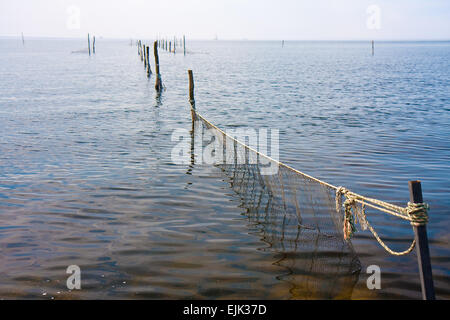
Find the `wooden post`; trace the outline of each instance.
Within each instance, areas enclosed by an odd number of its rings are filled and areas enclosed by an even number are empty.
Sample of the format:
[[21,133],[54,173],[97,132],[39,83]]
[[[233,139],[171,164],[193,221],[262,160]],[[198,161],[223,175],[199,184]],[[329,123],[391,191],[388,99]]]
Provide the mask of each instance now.
[[22,43],[24,47],[25,44],[23,32],[21,33],[22,39]]
[[162,88],[162,83],[161,78],[159,65],[159,61],[158,50],[156,40],[154,43],[154,47],[155,65],[156,79],[155,86],[155,90],[158,92],[160,92]]
[[284,40],[282,40],[282,48],[284,48]]
[[[435,298],[434,286],[432,276],[432,272],[426,227],[426,225],[422,225],[420,226],[413,226],[414,231],[415,235],[416,247],[422,291],[422,298],[425,300],[434,300]],[[409,181],[410,202],[415,203],[423,203],[422,190],[420,181]]]
[[88,32],[88,47],[89,57],[91,55],[90,44],[90,36]]
[[183,49],[184,55],[186,55],[186,51],[185,40],[185,35],[183,35]]
[[152,73],[150,64],[149,59],[149,46],[147,46],[146,49],[147,66],[147,76],[150,76],[151,72]]
[[174,43],[173,52],[175,55],[176,51],[176,37],[174,37]]
[[146,51],[146,47],[144,43],[143,48],[144,62],[144,66],[146,69],[147,64]]
[[372,40],[372,56],[374,56],[374,40]]
[[195,109],[195,105],[194,90],[194,83],[193,74],[192,70],[188,70],[189,82],[189,100],[193,109]]
[[95,54],[95,36],[93,36],[93,54]]

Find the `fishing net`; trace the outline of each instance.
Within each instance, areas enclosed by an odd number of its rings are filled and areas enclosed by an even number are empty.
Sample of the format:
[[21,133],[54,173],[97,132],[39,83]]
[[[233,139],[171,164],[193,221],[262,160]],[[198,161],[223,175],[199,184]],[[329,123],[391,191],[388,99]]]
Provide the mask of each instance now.
[[193,109],[193,135],[196,146],[191,149],[198,149],[202,148],[215,155],[213,165],[220,169],[226,178],[250,221],[258,225],[261,229],[262,239],[272,251],[278,254],[279,259],[275,263],[285,268],[286,272],[281,278],[291,284],[291,293],[297,298],[349,298],[359,275],[360,263],[353,249],[350,241],[345,240],[342,229],[343,217],[336,212],[336,190],[318,182],[306,175],[301,175],[290,168],[256,150],[256,144],[261,149],[267,149],[260,139],[259,144],[250,138],[247,144],[235,138],[232,134],[226,133],[211,123]]

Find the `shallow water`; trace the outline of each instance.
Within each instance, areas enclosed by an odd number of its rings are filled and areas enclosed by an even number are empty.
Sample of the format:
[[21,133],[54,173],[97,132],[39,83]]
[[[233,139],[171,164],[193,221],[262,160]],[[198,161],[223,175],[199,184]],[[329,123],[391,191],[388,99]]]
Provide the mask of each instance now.
[[[188,55],[160,52],[161,71],[166,90],[158,99],[153,89],[154,77],[147,79],[135,46],[131,47],[128,41],[97,40],[97,54],[71,53],[84,48],[85,40],[28,40],[23,48],[20,39],[0,39],[0,298],[273,298],[277,299],[308,298],[420,298],[420,286],[415,253],[401,257],[392,257],[380,247],[368,231],[359,231],[351,241],[361,264],[361,272],[337,292],[333,291],[335,280],[324,264],[323,273],[305,274],[306,263],[322,260],[310,252],[275,247],[264,235],[267,225],[249,216],[240,196],[233,191],[227,178],[218,168],[202,165],[176,165],[171,161],[172,133],[175,128],[191,129],[191,120],[187,95],[187,69],[194,69],[197,109],[219,127],[275,128],[280,130],[280,160],[301,171],[368,196],[403,205],[409,200],[407,180],[422,179],[424,198],[431,207],[428,229],[437,297],[449,299],[449,229],[450,127],[450,42],[376,43],[373,58],[369,42],[287,42],[284,48],[277,42],[188,42]],[[394,249],[404,250],[414,235],[408,224],[379,213],[368,218]],[[82,272],[82,291],[69,291],[66,287],[66,267],[73,264],[80,265]],[[382,290],[367,290],[365,269],[372,264],[380,265],[382,273]],[[341,251],[330,245],[322,255],[329,260]]]

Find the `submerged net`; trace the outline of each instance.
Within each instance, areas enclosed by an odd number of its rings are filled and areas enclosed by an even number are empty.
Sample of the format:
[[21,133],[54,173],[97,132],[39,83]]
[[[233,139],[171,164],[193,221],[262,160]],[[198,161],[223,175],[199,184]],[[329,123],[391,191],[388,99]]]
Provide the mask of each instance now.
[[276,263],[287,271],[280,277],[291,285],[291,293],[296,298],[350,298],[353,287],[358,279],[361,266],[350,242],[345,240],[342,227],[343,221],[342,215],[336,213],[335,189],[317,182],[305,175],[299,175],[289,167],[283,165],[259,152],[216,127],[193,109],[193,136],[197,145],[205,143],[205,135],[209,142],[214,142],[214,147],[210,150],[215,156],[214,165],[223,171],[231,188],[239,199],[248,219],[260,228],[262,239],[277,256]]
[[306,292],[312,292],[325,282],[318,281],[320,275],[328,274],[328,282],[336,285],[326,292],[345,292],[357,279],[360,269],[360,264],[354,252],[350,240],[358,222],[363,230],[368,229],[381,246],[392,255],[400,256],[410,253],[415,246],[415,239],[405,251],[394,251],[380,237],[367,219],[367,213],[378,211],[409,222],[414,227],[425,226],[428,221],[428,203],[409,203],[403,207],[358,194],[344,188],[335,186],[306,174],[267,156],[267,135],[255,138],[249,135],[247,141],[246,134],[226,133],[199,114],[195,108],[195,102],[191,99],[191,110],[193,121],[193,135],[197,136],[196,140],[203,144],[206,130],[210,147],[203,155],[214,154],[214,157],[207,157],[209,162],[220,168],[228,178],[231,187],[238,196],[249,219],[262,226],[263,232],[263,240],[267,242],[273,250],[296,257],[292,260],[295,265],[289,274],[302,275],[308,278],[314,278],[315,289]]

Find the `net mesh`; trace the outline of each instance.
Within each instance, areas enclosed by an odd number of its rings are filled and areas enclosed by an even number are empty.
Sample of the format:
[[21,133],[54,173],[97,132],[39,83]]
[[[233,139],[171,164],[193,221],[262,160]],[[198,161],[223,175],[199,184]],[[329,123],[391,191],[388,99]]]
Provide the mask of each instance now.
[[268,157],[223,131],[211,123],[192,109],[194,141],[205,145],[205,135],[209,143],[214,142],[215,166],[222,171],[231,188],[239,199],[248,219],[260,226],[262,231],[262,238],[274,252],[280,254],[280,259],[277,263],[288,271],[281,278],[291,284],[293,296],[301,298],[332,298],[339,297],[348,298],[357,280],[361,266],[350,242],[343,240],[343,217],[336,212],[335,190],[308,177],[299,174],[288,167]]

